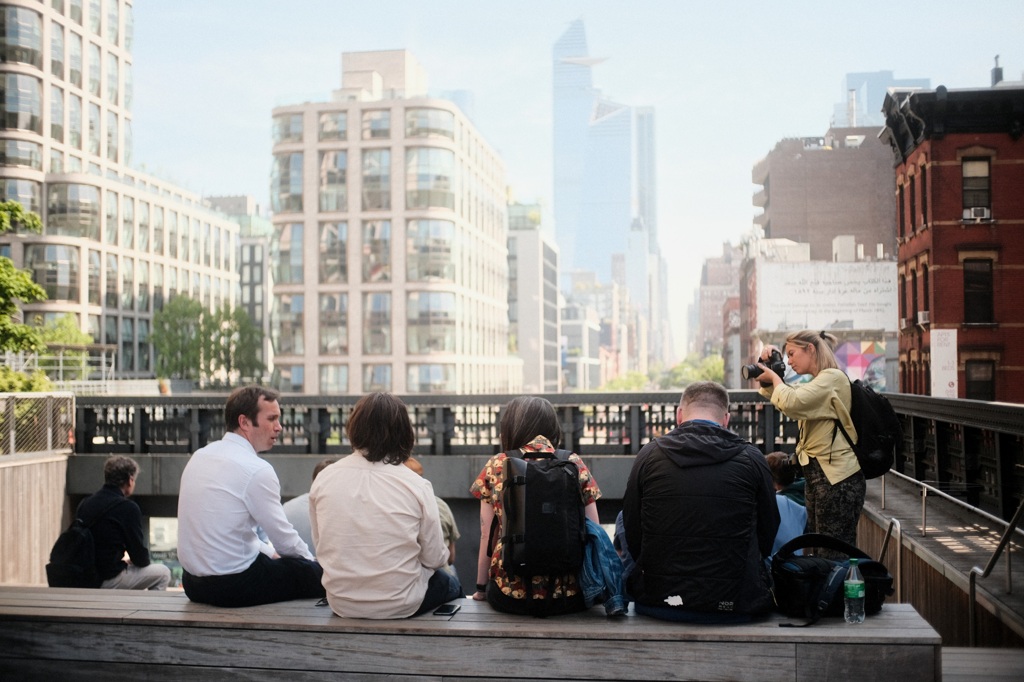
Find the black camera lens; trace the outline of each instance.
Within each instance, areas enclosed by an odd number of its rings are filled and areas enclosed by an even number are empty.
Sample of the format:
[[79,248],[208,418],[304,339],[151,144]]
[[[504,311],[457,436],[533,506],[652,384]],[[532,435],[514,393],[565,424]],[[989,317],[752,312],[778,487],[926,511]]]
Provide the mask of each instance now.
[[755,364],[749,364],[747,365],[743,365],[740,370],[742,378],[745,380],[755,379],[761,375],[765,371]]

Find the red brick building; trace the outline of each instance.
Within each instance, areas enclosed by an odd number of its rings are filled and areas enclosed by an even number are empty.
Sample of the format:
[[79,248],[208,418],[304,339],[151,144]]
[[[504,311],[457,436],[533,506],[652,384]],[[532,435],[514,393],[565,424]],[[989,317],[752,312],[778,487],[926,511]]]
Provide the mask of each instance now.
[[925,395],[932,394],[932,337],[935,330],[955,330],[957,397],[1024,403],[1024,140],[1024,84],[1016,83],[981,89],[898,91],[887,94],[883,107],[887,122],[880,138],[889,143],[895,155],[900,326],[899,345],[900,391]]

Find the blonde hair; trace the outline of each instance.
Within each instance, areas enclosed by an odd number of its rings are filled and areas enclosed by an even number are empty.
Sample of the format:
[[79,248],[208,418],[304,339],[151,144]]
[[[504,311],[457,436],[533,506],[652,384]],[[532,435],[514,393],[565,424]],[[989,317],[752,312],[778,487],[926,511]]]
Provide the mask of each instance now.
[[783,346],[791,344],[803,349],[814,346],[815,352],[815,360],[818,371],[829,368],[839,369],[838,363],[835,356],[834,351],[838,341],[837,337],[824,331],[801,330],[788,335]]

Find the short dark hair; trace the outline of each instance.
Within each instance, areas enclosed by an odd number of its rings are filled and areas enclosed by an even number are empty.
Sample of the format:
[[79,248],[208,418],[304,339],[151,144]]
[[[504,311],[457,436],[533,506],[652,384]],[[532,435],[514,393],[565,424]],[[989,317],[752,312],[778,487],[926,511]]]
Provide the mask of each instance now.
[[250,385],[235,389],[229,396],[226,402],[224,411],[225,425],[226,430],[234,432],[238,430],[240,417],[244,415],[252,422],[256,424],[259,411],[259,403],[261,399],[270,402],[278,401],[280,393],[273,389],[256,385]]
[[510,401],[502,411],[499,431],[502,450],[507,451],[522,448],[539,435],[546,437],[554,447],[558,447],[561,440],[561,429],[555,409],[547,399],[533,396],[520,396]]
[[680,406],[695,405],[703,409],[724,414],[729,412],[729,400],[728,391],[718,383],[711,381],[701,381],[693,383],[686,387],[681,397]]
[[389,393],[375,392],[365,396],[357,402],[349,418],[346,429],[349,440],[354,449],[363,451],[364,456],[368,461],[389,464],[403,464],[411,454],[415,443],[415,436],[406,406],[402,400]]
[[765,457],[770,470],[774,482],[780,486],[785,487],[793,483],[796,477],[797,470],[797,466],[794,462],[792,456],[780,451],[770,453]]
[[128,483],[130,478],[136,477],[140,469],[136,461],[129,457],[116,455],[108,457],[104,464],[104,479],[106,484],[122,487]]

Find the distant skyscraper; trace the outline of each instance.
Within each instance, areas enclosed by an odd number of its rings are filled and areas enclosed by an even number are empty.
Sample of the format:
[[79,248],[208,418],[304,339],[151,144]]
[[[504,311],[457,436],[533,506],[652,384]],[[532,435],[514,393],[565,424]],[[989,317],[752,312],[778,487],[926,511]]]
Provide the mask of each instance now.
[[44,233],[0,236],[0,254],[10,257],[18,267],[29,270],[48,295],[47,302],[24,305],[25,320],[48,322],[71,313],[107,354],[116,353],[116,378],[154,378],[155,359],[151,341],[152,317],[175,295],[189,295],[209,309],[234,301],[239,277],[235,260],[239,225],[225,216],[209,209],[201,198],[131,168],[132,45],[134,30],[132,2],[125,0],[78,2],[1,3],[0,87],[0,198],[17,201],[43,218]]
[[881,110],[889,88],[907,89],[912,88],[930,89],[930,78],[896,79],[891,71],[847,73],[844,79],[841,101],[835,105],[833,127],[885,126],[885,117]]
[[404,49],[342,54],[342,86],[329,101],[278,107],[273,110],[272,219],[275,232],[272,261],[273,291],[271,331],[275,361],[274,381],[284,390],[312,394],[354,394],[378,390],[405,393],[517,393],[522,385],[521,361],[509,352],[506,179],[502,161],[454,102],[427,96],[427,75],[413,56]]

